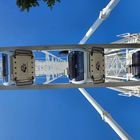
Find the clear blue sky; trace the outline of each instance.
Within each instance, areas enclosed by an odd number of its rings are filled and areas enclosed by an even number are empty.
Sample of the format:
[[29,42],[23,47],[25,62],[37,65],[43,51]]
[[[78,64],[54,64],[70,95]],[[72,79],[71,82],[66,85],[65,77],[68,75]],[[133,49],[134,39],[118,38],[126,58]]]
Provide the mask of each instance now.
[[[57,90],[46,90],[6,91],[0,91],[0,140],[118,140],[118,137],[108,125],[103,122],[98,114],[84,98],[77,89],[61,89]],[[61,4],[56,5],[51,12],[45,5],[42,5],[38,8],[32,9],[29,13],[25,12],[20,12],[16,6],[15,1],[5,0],[0,3],[0,46],[36,45],[61,44],[77,44],[82,38],[86,32],[98,15],[100,10],[110,1],[108,0],[62,0]],[[117,96],[117,92],[107,89],[87,89],[91,94],[119,123],[133,138],[139,140],[140,138],[140,120],[139,122],[140,114],[140,99],[135,97],[128,98]],[[140,20],[139,16],[140,10],[139,6],[140,2],[139,0],[132,1],[130,0],[121,0],[120,4],[116,8],[111,15],[96,32],[87,43],[109,43],[117,39],[115,35],[127,32],[140,32]]]

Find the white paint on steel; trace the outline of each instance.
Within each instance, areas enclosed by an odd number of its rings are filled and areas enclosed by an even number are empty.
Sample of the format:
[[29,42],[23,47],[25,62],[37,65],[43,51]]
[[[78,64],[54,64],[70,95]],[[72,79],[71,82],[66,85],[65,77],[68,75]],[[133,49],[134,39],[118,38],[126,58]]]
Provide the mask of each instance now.
[[[118,76],[119,75],[115,73],[116,69],[114,69],[112,65],[110,66],[111,61],[112,61],[118,56],[117,64],[118,62],[119,64],[121,70],[122,70],[121,68],[126,68],[127,66],[132,64],[132,53],[133,53],[140,50],[139,48],[137,48],[129,50],[126,47],[126,51],[122,52],[120,49],[120,52],[125,54],[123,60],[121,59],[121,55],[116,53],[113,53],[118,49],[107,49],[107,53],[111,53],[112,51],[112,54],[111,55],[107,55],[106,58],[106,65],[107,69],[106,74],[106,78],[107,78],[111,79],[108,81],[113,81],[114,79],[121,80],[132,81],[136,81],[140,80],[140,79],[133,78],[133,77],[132,73],[127,72],[129,71],[124,71],[124,73],[123,74]],[[125,33],[125,34],[118,35],[116,36],[123,38],[119,40],[112,43],[119,44],[127,44],[131,45],[132,43],[139,44],[140,42],[140,33],[132,33],[134,34],[129,33]],[[127,87],[122,87],[110,88],[117,91],[118,91],[127,96],[133,96],[140,97],[140,86],[129,86]],[[112,74],[110,73],[108,72],[112,72]],[[108,61],[111,60],[110,62]],[[114,70],[114,74],[113,72]],[[112,58],[111,56],[112,55]]]
[[47,51],[43,50],[45,51],[41,51],[45,54],[46,59],[45,61],[43,60],[36,60],[35,63],[35,72],[36,76],[40,76],[45,75],[46,77],[46,81],[42,84],[47,84],[55,80],[64,75],[65,70],[68,66],[66,65],[68,65],[67,61],[64,60],[52,54]]
[[101,11],[100,10],[100,14],[98,18],[97,19],[89,29],[86,34],[83,38],[79,43],[80,44],[85,44],[87,40],[92,36],[90,35],[94,35],[93,34],[102,23],[110,14],[111,12],[119,2],[121,0],[111,0],[105,8]]
[[[102,117],[104,121],[105,120],[111,127],[120,137],[121,139],[125,140],[129,140],[131,139],[125,131],[118,125],[108,113],[104,111],[102,107],[91,97],[85,89],[79,88],[79,90],[92,105],[99,113]],[[107,6],[100,12],[100,16],[99,17],[95,22],[90,28],[86,34],[83,38],[79,43],[80,44],[85,44],[86,42],[96,30],[101,24],[110,14],[111,12],[114,8],[119,2],[119,0],[111,0]]]
[[96,110],[101,116],[104,121],[110,125],[113,130],[117,133],[122,140],[131,140],[131,137],[119,126],[115,120],[113,120],[113,119],[109,113],[104,110],[88,92],[84,89],[79,88],[81,89],[79,89],[80,91],[83,95],[89,102]]

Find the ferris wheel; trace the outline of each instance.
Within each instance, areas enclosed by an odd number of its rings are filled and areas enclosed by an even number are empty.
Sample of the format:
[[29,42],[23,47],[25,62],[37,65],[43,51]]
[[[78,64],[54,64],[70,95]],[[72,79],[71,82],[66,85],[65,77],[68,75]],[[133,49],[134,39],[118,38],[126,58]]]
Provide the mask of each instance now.
[[[128,140],[132,139],[111,116],[108,112],[103,109],[97,102],[84,88],[93,87],[106,87],[121,92],[120,96],[135,96],[140,97],[140,43],[140,34],[134,33],[135,34],[126,33],[117,36],[122,38],[121,39],[110,44],[85,44],[87,41],[99,27],[109,16],[114,8],[116,7],[120,0],[111,0],[106,7],[101,10],[98,18],[89,29],[85,35],[81,40],[78,45],[73,45],[39,46],[32,46],[10,47],[1,47],[0,50],[0,72],[1,83],[0,88],[1,90],[8,89],[16,90],[17,89],[23,90],[26,89],[36,89],[59,88],[78,88],[83,95],[91,104],[97,111],[101,116],[104,121],[109,124],[112,129],[117,133],[120,138],[124,140]],[[55,83],[56,79],[64,77],[64,76],[68,78],[68,83]],[[46,80],[41,84],[36,84],[36,79],[41,76],[45,76]],[[66,60],[60,57],[55,55],[54,51],[58,51],[60,53],[65,52]],[[42,56],[43,57],[38,57],[37,55]]]

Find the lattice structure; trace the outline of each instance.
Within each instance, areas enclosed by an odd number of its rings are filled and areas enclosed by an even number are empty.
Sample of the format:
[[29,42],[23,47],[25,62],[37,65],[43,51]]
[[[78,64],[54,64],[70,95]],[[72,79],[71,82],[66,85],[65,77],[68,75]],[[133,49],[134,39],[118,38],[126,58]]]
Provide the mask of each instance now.
[[67,65],[67,61],[64,60],[46,51],[42,51],[40,52],[45,54],[45,60],[36,60],[35,63],[35,72],[36,76],[40,76],[45,75],[46,77],[46,82],[44,84],[50,83],[51,82],[57,79],[65,74],[65,70],[66,70],[68,66]]
[[113,52],[110,54],[105,55],[106,71],[106,77],[108,78],[110,77],[116,79],[121,78],[123,78],[121,79],[126,78],[126,64],[125,66],[126,62],[126,57],[125,52],[121,51],[123,52],[120,51],[115,53]]
[[[110,50],[106,50],[106,53],[108,53],[108,55],[106,55],[106,77],[109,81],[114,80],[123,80],[127,81],[129,80],[136,81],[139,79],[133,78],[132,74],[130,74],[127,68],[129,67],[126,67],[130,64],[132,64],[132,57],[131,53],[136,51],[140,49],[122,49],[118,50],[116,49],[112,49]],[[134,43],[139,44],[140,42],[140,33],[135,33],[133,34],[127,33],[123,34],[117,36],[123,38],[119,40],[112,43],[113,44],[130,44]],[[123,93],[127,96],[135,96],[140,97],[140,86],[134,86],[132,87],[131,86],[127,87],[111,88],[114,90],[116,90]],[[117,51],[116,53],[114,52]]]
[[121,37],[123,39],[117,40],[119,41],[111,42],[115,44],[116,43],[124,44],[129,43],[129,44],[136,43],[140,43],[140,33],[132,33],[134,34],[129,33],[125,33],[123,34],[117,35],[117,37]]
[[[46,81],[43,83],[41,84],[47,84],[59,78],[60,77],[65,75],[65,72],[68,66],[66,65],[68,65],[67,61],[60,58],[52,54],[47,51],[33,51],[34,55],[37,54],[43,54],[43,58],[41,55],[37,57],[35,55],[35,76],[39,78],[36,79],[43,77],[41,76],[45,77],[46,75]],[[3,77],[2,71],[3,67],[2,66],[2,58],[0,58],[0,81],[2,81]]]

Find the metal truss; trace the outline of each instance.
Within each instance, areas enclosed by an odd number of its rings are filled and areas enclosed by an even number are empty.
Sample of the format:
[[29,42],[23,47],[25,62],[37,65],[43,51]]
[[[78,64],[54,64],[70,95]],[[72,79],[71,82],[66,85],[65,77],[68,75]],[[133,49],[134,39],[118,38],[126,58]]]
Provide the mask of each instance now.
[[[67,84],[68,87],[78,87],[81,93],[97,111],[101,116],[104,121],[109,124],[109,125],[118,135],[121,139],[126,140],[130,140],[131,138],[117,123],[111,116],[108,112],[107,112],[95,101],[93,97],[91,97],[85,89],[82,88],[88,86],[95,87],[102,87],[103,85],[101,84],[94,85],[90,83],[85,86],[85,85]],[[85,43],[101,24],[110,14],[111,12],[119,2],[119,0],[111,0],[108,4],[100,13],[99,17],[96,21],[91,27],[83,38],[80,42],[79,44],[85,44]],[[57,85],[53,86],[48,84],[43,84],[45,85],[34,85],[28,86],[28,89],[45,89],[49,87],[49,86],[53,88],[56,87],[61,87],[61,88],[65,86],[66,87],[65,85]],[[95,44],[96,45],[88,45],[88,48],[86,44],[82,48],[81,45],[79,45],[77,47],[85,49],[86,51],[90,51],[92,47],[99,47],[104,48],[108,47],[112,48],[113,47],[111,44],[111,46],[107,44],[108,45],[99,45],[99,46]],[[54,49],[54,48],[49,46],[45,47],[44,46],[41,46],[37,47],[24,47],[25,49],[36,50],[45,50]],[[52,70],[54,70],[54,68],[58,70],[58,74],[61,71],[57,66],[58,61],[57,63],[53,64],[53,66],[49,69],[51,69],[49,72],[48,70],[48,74],[52,74],[51,71]],[[76,46],[72,46],[74,45],[66,47],[67,46],[59,46],[59,49],[63,50],[68,49],[75,49]],[[49,63],[48,62],[47,66],[43,63],[40,63],[38,67],[37,61],[36,63],[37,67],[35,68],[42,67],[46,70],[46,68],[49,67]],[[13,86],[9,87],[8,85],[8,89],[23,89],[27,89],[27,86],[23,87],[15,87]],[[121,84],[126,84],[123,86],[127,86],[132,83],[128,82],[124,83],[124,82]],[[111,86],[111,83],[104,83],[105,88],[106,86]],[[39,75],[45,72],[44,71],[44,70],[41,70],[42,73],[40,73],[39,71],[35,72]],[[121,71],[116,70],[116,75],[121,73]],[[122,45],[117,45],[117,48],[122,48]],[[118,86],[120,83],[114,83],[114,86]],[[139,82],[133,82],[133,85],[136,84],[140,84]],[[5,88],[7,87],[3,88],[5,86],[1,86],[0,89],[7,89]],[[114,59],[114,63],[116,61],[117,63],[118,59],[117,56],[115,61]],[[123,47],[128,47],[128,45],[123,45]],[[1,52],[2,50],[3,52],[4,48],[0,49]],[[48,59],[47,55],[47,51],[46,54],[46,56]],[[54,63],[53,61],[49,60],[50,61],[53,63]],[[134,44],[133,47],[136,47]],[[9,48],[5,48],[5,49],[9,49]],[[16,49],[14,48],[12,48],[12,49]],[[46,81],[49,82],[49,81],[50,80]],[[114,45],[115,46],[116,48],[116,45]],[[11,47],[10,49],[11,51]],[[58,51],[58,48],[57,49]],[[54,73],[53,74],[54,76]],[[54,80],[54,77],[53,78]]]
[[121,78],[119,79],[127,78],[125,77],[126,75],[126,61],[125,57],[126,59],[125,53],[120,51],[120,52],[108,54],[109,55],[105,55],[105,63],[106,69],[105,67],[106,71],[106,78],[114,77],[116,79]]
[[68,66],[67,63],[68,65],[67,61],[64,60],[52,54],[47,51],[44,51],[46,50],[40,52],[44,53],[46,58],[44,62],[44,60],[35,60],[35,72],[36,76],[40,76],[45,75],[46,77],[46,81],[42,84],[46,84],[50,83],[55,80],[62,76],[63,76],[65,71]]
[[[111,54],[112,52],[111,58],[110,55],[107,55],[106,58],[106,68],[107,66],[106,73],[106,77],[108,80],[109,81],[113,81],[115,79],[119,81],[125,80],[126,81],[130,80],[133,81],[138,81],[138,79],[133,78],[133,76],[129,73],[128,73],[127,69],[127,65],[132,63],[132,58],[130,57],[130,53],[134,52],[138,50],[139,50],[139,48],[135,48],[133,49],[120,49],[119,52],[116,53],[114,52],[118,50],[116,48],[115,50],[113,49],[109,50],[109,48],[106,52]],[[140,34],[138,33],[131,34],[129,33],[125,33],[117,36],[123,38],[119,40],[112,43],[119,44],[139,44],[140,42]],[[120,86],[122,87],[112,88],[111,89],[121,92],[119,95],[131,97],[132,96],[140,97],[140,86],[130,86],[126,87]],[[113,63],[111,64],[115,63],[113,62],[114,60],[117,65],[117,67],[114,68],[114,66],[109,64]],[[118,66],[119,66],[120,71],[116,71],[118,70]],[[122,72],[122,74],[118,73],[121,72]],[[120,55],[121,53],[122,55]],[[123,56],[123,59],[122,57]]]

